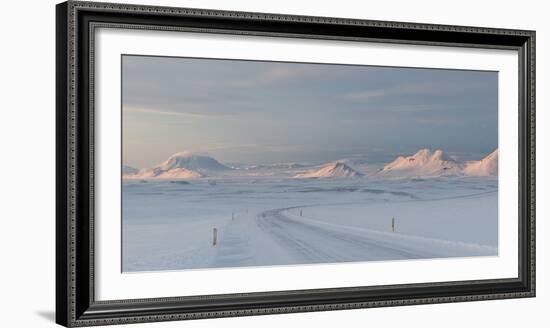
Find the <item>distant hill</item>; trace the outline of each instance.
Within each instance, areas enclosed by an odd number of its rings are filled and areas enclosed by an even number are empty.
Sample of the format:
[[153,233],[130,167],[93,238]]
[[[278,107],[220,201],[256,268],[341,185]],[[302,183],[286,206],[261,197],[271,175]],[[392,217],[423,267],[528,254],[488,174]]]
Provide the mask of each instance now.
[[[449,157],[440,149],[433,151],[426,149],[422,149],[410,156],[400,156],[374,174],[379,177],[396,178],[430,177],[451,176],[496,176],[498,172],[498,148],[483,159],[461,163]],[[239,170],[235,170],[222,164],[212,157],[185,152],[180,152],[170,156],[167,160],[152,168],[139,170],[126,164],[122,166],[123,179],[193,179],[218,174],[225,171],[231,171],[238,174]],[[303,178],[360,177],[370,170],[361,167],[361,171],[353,169],[351,160],[340,160],[296,174],[292,178]],[[270,170],[291,169],[295,170],[307,166],[299,163],[277,164],[246,167],[246,169],[255,169],[260,168]],[[360,165],[366,166],[367,162],[361,160]]]
[[429,177],[450,176],[454,175],[459,176],[493,176],[498,174],[498,149],[494,151],[483,159],[464,163],[460,163],[445,155],[442,150],[437,150],[432,152],[428,149],[422,149],[411,156],[400,156],[390,163],[384,166],[377,174],[378,176],[395,177]]
[[418,152],[411,156],[400,156],[390,163],[384,166],[382,170],[378,172],[379,175],[401,177],[431,177],[451,175],[462,175],[462,165],[445,155],[442,150],[437,150],[432,152],[428,149],[421,149]]
[[190,152],[180,152],[174,154],[168,158],[165,162],[161,163],[157,168],[166,171],[177,168],[184,168],[190,170],[198,171],[204,173],[212,171],[221,171],[230,170],[230,168],[222,164],[215,159],[211,157],[202,155],[196,155]]
[[180,152],[171,156],[165,161],[155,167],[141,170],[137,172],[133,172],[133,170],[128,170],[128,174],[124,175],[125,179],[147,179],[151,178],[166,179],[192,179],[205,177],[209,172],[231,170],[212,157],[200,155],[195,155],[189,152]]
[[341,162],[333,162],[325,165],[319,169],[297,174],[293,178],[319,178],[342,177],[358,177],[363,176],[363,174],[355,170],[346,164]]
[[467,162],[464,168],[464,174],[470,176],[493,176],[498,175],[498,149],[497,149],[481,160],[477,161],[473,161]]
[[133,175],[138,173],[139,171],[139,169],[127,165],[123,165],[122,168],[122,175],[124,176],[129,175]]

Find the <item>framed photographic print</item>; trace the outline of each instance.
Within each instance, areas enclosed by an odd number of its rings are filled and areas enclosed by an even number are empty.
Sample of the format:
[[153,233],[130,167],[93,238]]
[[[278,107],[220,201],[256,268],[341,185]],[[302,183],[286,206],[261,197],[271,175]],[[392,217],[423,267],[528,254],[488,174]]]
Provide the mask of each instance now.
[[57,290],[56,321],[63,326],[83,326],[496,299],[535,296],[535,31],[530,31],[162,7],[73,1],[57,4]]

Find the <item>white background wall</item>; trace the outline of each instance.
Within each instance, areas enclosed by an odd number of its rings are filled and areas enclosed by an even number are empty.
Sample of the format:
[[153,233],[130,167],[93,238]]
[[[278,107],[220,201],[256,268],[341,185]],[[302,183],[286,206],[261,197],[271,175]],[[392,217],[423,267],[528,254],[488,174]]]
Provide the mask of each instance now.
[[[54,6],[57,1],[46,0],[4,1],[0,11],[0,88],[0,327],[54,327],[54,265],[55,157],[54,82],[55,74],[54,47],[55,43]],[[545,168],[550,166],[548,144],[544,141],[550,138],[548,107],[550,99],[546,91],[550,86],[550,25],[544,1],[492,1],[464,0],[451,2],[434,0],[396,1],[392,0],[378,1],[298,1],[294,0],[260,1],[249,0],[157,1],[135,1],[122,2],[310,15],[496,27],[535,29],[537,33],[537,108],[537,141],[538,192],[537,229],[537,270],[538,282],[536,299],[507,300],[314,313],[133,325],[132,327],[282,327],[303,326],[330,327],[334,326],[371,327],[419,326],[428,327],[512,327],[516,326],[543,327],[547,318],[545,314],[550,305],[549,268],[548,254],[550,233],[548,221],[549,207],[549,178]]]

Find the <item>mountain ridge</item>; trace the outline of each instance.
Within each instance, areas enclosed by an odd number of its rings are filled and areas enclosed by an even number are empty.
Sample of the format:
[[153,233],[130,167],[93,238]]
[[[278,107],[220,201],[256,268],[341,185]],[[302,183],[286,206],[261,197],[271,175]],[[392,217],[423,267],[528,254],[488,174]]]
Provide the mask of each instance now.
[[393,161],[385,165],[377,174],[381,176],[398,177],[428,177],[451,176],[488,176],[497,174],[496,168],[498,167],[498,149],[482,159],[477,161],[469,161],[465,163],[461,163],[448,156],[440,149],[433,151],[426,148],[418,150],[414,155],[408,156],[399,156]]
[[[192,179],[201,178],[207,176],[209,172],[225,171],[230,169],[213,158],[205,155],[196,155],[187,151],[172,154],[169,158],[153,168],[143,169],[132,173],[132,170],[127,170],[128,174],[123,174],[123,178],[130,179],[148,179],[152,178],[163,179]],[[123,173],[125,168],[130,166],[123,166]]]
[[307,171],[308,172],[299,173],[293,176],[295,178],[319,178],[342,177],[357,177],[365,175],[361,173],[342,162],[338,161],[325,164],[320,169]]
[[498,175],[498,163],[499,153],[498,148],[491,153],[482,159],[477,161],[470,161],[465,164],[464,171],[465,175],[472,176],[489,176]]

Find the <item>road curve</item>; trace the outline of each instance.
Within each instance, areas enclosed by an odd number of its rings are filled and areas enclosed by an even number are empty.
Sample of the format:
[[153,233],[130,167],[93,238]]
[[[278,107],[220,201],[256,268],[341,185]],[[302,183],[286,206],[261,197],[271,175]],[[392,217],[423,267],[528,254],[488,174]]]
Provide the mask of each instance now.
[[302,220],[285,215],[285,212],[293,208],[280,208],[261,212],[257,217],[257,223],[261,230],[272,238],[279,246],[283,248],[297,260],[303,263],[326,263],[360,261],[416,259],[439,257],[437,254],[412,250],[399,245],[392,244],[390,240],[374,239],[358,231],[345,231],[321,224],[317,224],[310,220]]

